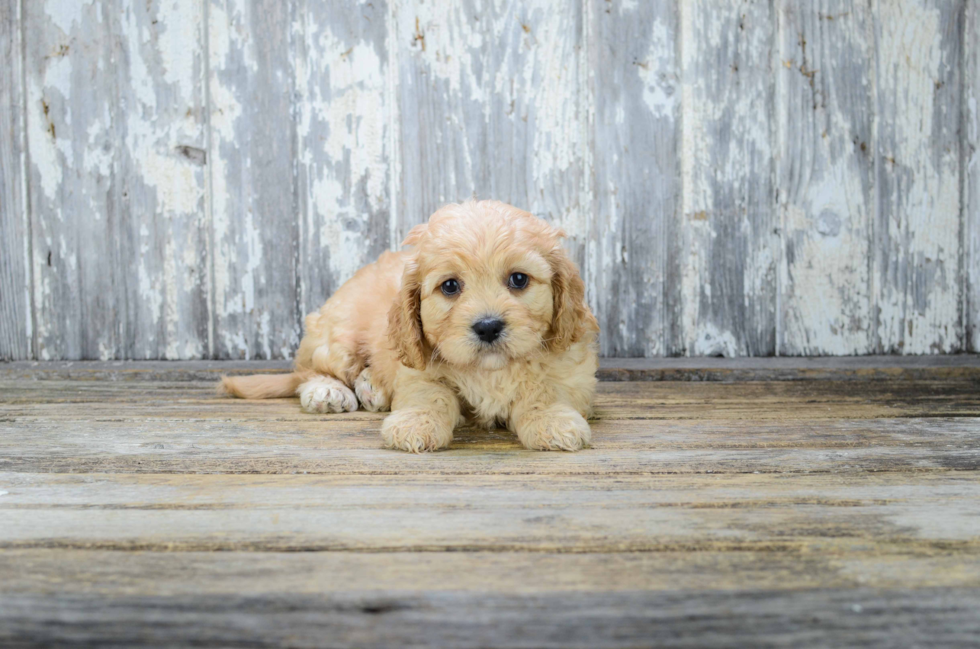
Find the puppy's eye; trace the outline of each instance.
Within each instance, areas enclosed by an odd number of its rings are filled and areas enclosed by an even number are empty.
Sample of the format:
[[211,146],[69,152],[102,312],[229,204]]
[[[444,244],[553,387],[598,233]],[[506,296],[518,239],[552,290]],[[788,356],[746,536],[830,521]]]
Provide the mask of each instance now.
[[441,284],[441,289],[444,295],[449,296],[457,295],[460,291],[460,287],[459,282],[455,279],[448,279]]
[[526,288],[529,280],[528,276],[522,273],[516,272],[510,275],[508,283],[509,287],[518,290]]

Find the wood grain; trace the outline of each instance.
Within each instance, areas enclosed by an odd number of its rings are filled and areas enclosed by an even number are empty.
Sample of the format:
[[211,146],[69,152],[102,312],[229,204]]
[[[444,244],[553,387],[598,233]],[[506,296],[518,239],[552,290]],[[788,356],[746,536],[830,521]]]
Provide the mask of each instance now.
[[31,146],[35,282],[34,293],[38,311],[38,357],[43,358],[199,358],[207,355],[207,271],[205,205],[204,22],[202,10],[153,2],[132,6],[110,2],[78,6],[70,11],[30,4],[24,17],[28,38],[28,133]]
[[980,588],[980,527],[975,504],[980,496],[980,402],[974,377],[939,376],[928,380],[721,382],[609,382],[600,384],[592,449],[560,454],[525,451],[508,432],[463,430],[448,451],[418,456],[380,449],[378,413],[304,416],[294,399],[247,401],[218,397],[209,381],[15,379],[0,382],[0,579],[0,642],[6,645],[99,644],[301,646],[580,646],[586,647],[680,646],[971,646],[979,629],[975,614]]
[[155,358],[188,359],[208,357],[208,279],[209,275],[208,226],[206,215],[207,172],[205,12],[202,2],[177,5],[156,0],[142,3],[118,3],[118,38],[116,94],[115,139],[120,148],[114,164],[118,187],[119,223],[116,233],[119,257],[113,260],[124,314],[117,315],[125,324],[116,358]]
[[449,472],[455,475],[500,474],[585,475],[596,474],[721,474],[837,472],[974,470],[980,461],[980,450],[973,436],[980,410],[975,381],[841,383],[825,382],[750,383],[730,385],[714,383],[607,383],[600,386],[592,452],[554,455],[524,451],[513,435],[504,431],[459,431],[450,452],[421,458],[381,450],[378,430],[383,415],[361,412],[327,417],[302,414],[295,399],[252,402],[217,397],[210,384],[125,382],[44,383],[2,385],[0,469],[13,472],[202,473],[434,474]]
[[757,1],[730,4],[700,1],[679,3],[682,40],[681,53],[682,141],[681,150],[683,181],[682,206],[668,236],[670,253],[668,290],[672,291],[668,353],[677,355],[765,356],[775,354],[776,265],[779,240],[776,225],[772,114],[773,51],[776,46],[776,16],[770,3]]
[[61,548],[169,551],[565,552],[762,551],[848,555],[872,540],[885,554],[906,551],[921,556],[944,551],[950,542],[974,558],[974,565],[980,568],[980,524],[971,513],[980,491],[975,475],[914,477],[893,474],[844,476],[720,475],[686,476],[617,476],[605,471],[597,476],[474,475],[462,481],[458,476],[260,476],[112,475],[89,473],[83,476],[3,475],[0,488],[7,492],[0,507],[7,525],[0,537],[0,548]]
[[[967,380],[980,378],[980,356],[969,354],[954,355],[902,356],[727,358],[715,357],[645,358],[601,358],[597,375],[600,381],[667,381],[712,382],[830,380],[837,381],[906,381]],[[0,380],[9,381],[65,380],[152,381],[166,382],[215,381],[223,374],[234,375],[289,372],[292,365],[288,360],[271,361],[123,361],[43,362],[23,361],[0,364]]]
[[289,359],[299,341],[301,319],[352,274],[443,203],[476,196],[510,201],[564,228],[601,325],[604,356],[728,356],[952,353],[979,349],[980,209],[976,208],[977,72],[974,3],[929,0],[744,3],[478,2],[209,0],[189,3],[11,2],[4,9],[3,118],[0,163],[2,177],[0,359]]
[[[597,388],[596,411],[599,418],[673,419],[723,419],[736,412],[757,420],[796,420],[810,418],[858,418],[950,416],[975,416],[977,376],[939,376],[931,379],[819,381],[752,381],[731,383],[691,381],[602,382]],[[49,380],[34,382],[21,379],[0,381],[0,402],[11,416],[75,416],[80,421],[124,415],[142,417],[158,412],[162,418],[177,414],[194,420],[215,418],[237,413],[249,418],[285,417],[302,421],[379,421],[383,414],[360,411],[348,414],[316,416],[302,413],[295,398],[260,401],[238,400],[218,395],[212,382],[111,381],[93,380],[75,381]],[[96,407],[78,414],[79,405]]]
[[326,299],[361,267],[389,248],[391,211],[391,152],[389,124],[395,101],[388,87],[388,3],[351,1],[326,3],[312,0],[296,0],[293,62],[296,78],[297,157],[300,236],[298,264],[302,314],[317,311]]
[[33,318],[30,290],[30,225],[28,219],[26,184],[26,150],[24,120],[24,86],[20,4],[7,2],[0,5],[0,361],[21,360],[34,357],[33,346]]
[[[695,435],[706,425],[634,424],[610,421],[594,425],[594,455],[542,456],[524,450],[510,434],[461,430],[447,455],[423,459],[390,454],[381,448],[379,424],[334,423],[326,434],[322,423],[313,430],[289,422],[274,428],[252,424],[236,432],[218,424],[202,423],[173,427],[187,439],[176,443],[167,433],[165,424],[80,426],[90,441],[85,446],[57,434],[68,422],[34,426],[35,432],[49,437],[48,441],[28,445],[30,434],[13,435],[9,423],[2,426],[8,437],[0,463],[0,470],[11,472],[222,473],[377,475],[450,473],[459,476],[492,474],[595,475],[597,458],[601,458],[605,473],[646,475],[756,473],[782,474],[911,471],[976,470],[980,465],[980,449],[968,439],[968,431],[976,429],[977,421],[971,418],[944,428],[891,421],[880,424],[829,426],[831,438],[796,450],[778,435],[795,427],[797,440],[814,430],[814,426],[766,426],[770,423],[748,421],[741,427],[714,426],[720,432],[736,436],[718,448],[676,441],[676,436]],[[751,430],[768,429],[763,441],[752,440]],[[846,438],[849,434],[861,435],[855,442]],[[657,434],[675,435],[661,441]],[[638,443],[624,442],[627,435]],[[933,434],[935,442],[924,441]]]
[[232,359],[290,358],[301,337],[300,294],[297,277],[298,233],[296,177],[293,170],[298,138],[292,98],[294,90],[292,51],[293,3],[276,0],[208,0],[209,67],[211,218],[213,267],[212,292],[213,356]]
[[[313,596],[363,594],[379,599],[412,592],[445,590],[448,586],[459,596],[467,593],[521,595],[542,594],[676,592],[678,584],[699,591],[774,590],[791,597],[794,590],[834,588],[844,595],[845,589],[959,588],[978,587],[977,556],[956,546],[925,548],[901,545],[860,549],[858,540],[842,555],[846,542],[824,551],[802,551],[791,544],[739,550],[664,550],[653,552],[589,552],[567,553],[496,551],[441,552],[220,552],[126,552],[90,549],[0,549],[0,574],[6,601],[15,593],[110,598],[135,595],[174,598],[201,595],[213,597],[303,594]],[[188,580],[194,574],[208,574],[208,579]]]
[[398,148],[397,211],[393,235],[399,241],[413,225],[423,221],[442,204],[475,197],[499,199],[519,206],[567,230],[573,257],[583,266],[591,206],[588,195],[585,88],[584,34],[582,4],[568,0],[479,4],[465,0],[435,3],[392,1],[394,51],[390,54],[397,62],[398,117],[396,143]]
[[668,223],[674,219],[680,191],[680,161],[678,149],[680,96],[677,45],[679,37],[678,9],[671,3],[620,4],[599,2],[593,4],[594,40],[595,150],[594,154],[596,215],[590,236],[588,276],[591,300],[601,322],[600,349],[605,356],[659,356],[665,354],[665,278]]
[[798,646],[916,647],[933,644],[949,647],[972,647],[979,629],[975,613],[980,601],[976,588],[904,590],[819,589],[788,592],[777,590],[618,594],[594,593],[522,596],[448,593],[362,594],[334,597],[292,595],[167,598],[134,596],[114,597],[14,595],[0,611],[3,623],[0,640],[31,646],[58,644],[108,644],[166,646],[211,643],[226,645],[321,647],[327,638],[333,647],[525,647],[572,648],[659,646],[771,647]]
[[872,233],[876,205],[874,187],[874,20],[868,5],[849,1],[822,3],[790,1],[779,4],[780,45],[777,87],[779,162],[779,196],[783,247],[780,272],[779,353],[789,355],[845,355],[870,353],[875,349]]
[[875,283],[878,293],[878,351],[889,353],[946,353],[962,349],[961,212],[959,131],[960,73],[965,3],[910,0],[899,2],[875,2],[877,57],[877,181],[880,203],[875,229]]
[[121,118],[117,95],[116,34],[121,33],[117,3],[81,3],[49,8],[43,3],[22,3],[25,41],[27,135],[30,165],[29,176],[37,346],[35,353],[38,359],[123,358],[127,317],[124,283],[133,279],[131,269],[123,267],[126,221],[122,203],[122,180],[119,166],[123,145],[119,140],[117,126]]
[[966,349],[973,352],[980,350],[980,166],[977,161],[980,156],[980,48],[973,46],[980,41],[980,8],[974,3],[967,3],[965,11],[963,87],[962,110],[962,122],[964,131],[961,135],[961,171],[964,183],[963,226],[964,243],[962,251],[966,262],[965,273],[965,308],[964,317],[966,325]]

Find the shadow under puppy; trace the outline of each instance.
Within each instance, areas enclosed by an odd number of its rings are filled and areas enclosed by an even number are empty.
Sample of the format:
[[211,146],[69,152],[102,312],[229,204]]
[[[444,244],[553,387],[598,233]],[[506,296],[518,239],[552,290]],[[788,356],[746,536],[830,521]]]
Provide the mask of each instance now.
[[588,445],[591,435],[588,423],[596,381],[598,324],[584,301],[584,286],[578,271],[561,246],[563,233],[527,212],[494,200],[447,205],[432,215],[428,223],[415,227],[404,241],[409,250],[385,254],[353,275],[316,313],[308,315],[293,374],[221,378],[224,391],[241,398],[269,398],[299,395],[303,410],[313,413],[355,411],[359,404],[369,411],[391,410],[380,431],[386,447],[418,453],[448,447],[456,427],[468,422],[488,427],[507,426],[529,449],[574,451]]

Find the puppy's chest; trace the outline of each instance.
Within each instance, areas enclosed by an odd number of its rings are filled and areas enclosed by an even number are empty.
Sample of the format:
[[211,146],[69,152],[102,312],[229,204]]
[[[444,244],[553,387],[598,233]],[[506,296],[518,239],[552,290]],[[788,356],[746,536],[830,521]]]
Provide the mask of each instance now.
[[457,375],[451,379],[469,414],[475,423],[486,426],[505,425],[509,418],[512,405],[517,396],[518,383],[510,372],[502,371],[471,375]]

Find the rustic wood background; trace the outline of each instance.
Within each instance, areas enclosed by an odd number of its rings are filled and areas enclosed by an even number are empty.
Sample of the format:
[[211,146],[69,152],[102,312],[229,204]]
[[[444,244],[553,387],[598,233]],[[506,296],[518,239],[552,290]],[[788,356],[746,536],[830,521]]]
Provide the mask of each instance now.
[[0,10],[0,359],[286,358],[299,342],[302,315],[318,306],[339,284],[443,203],[473,196],[501,198],[565,227],[603,328],[602,351],[607,356],[710,355],[826,355],[978,351],[980,332],[980,167],[974,157],[980,130],[980,7],[977,2],[941,0],[767,0],[631,0],[433,1],[381,0],[1,0]]

